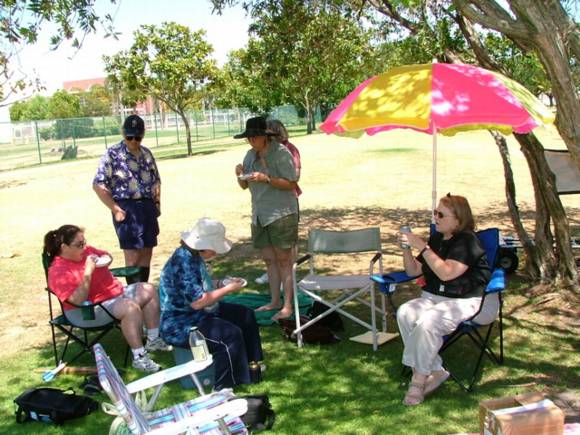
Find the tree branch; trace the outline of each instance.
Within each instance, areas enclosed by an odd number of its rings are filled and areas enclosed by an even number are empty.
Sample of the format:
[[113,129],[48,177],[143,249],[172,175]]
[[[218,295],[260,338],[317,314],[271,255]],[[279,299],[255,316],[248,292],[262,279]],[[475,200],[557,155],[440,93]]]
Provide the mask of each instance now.
[[524,25],[518,19],[514,20],[495,0],[452,0],[460,13],[468,18],[473,22],[481,24],[481,25],[505,34],[511,38],[525,38],[529,39],[533,37]]

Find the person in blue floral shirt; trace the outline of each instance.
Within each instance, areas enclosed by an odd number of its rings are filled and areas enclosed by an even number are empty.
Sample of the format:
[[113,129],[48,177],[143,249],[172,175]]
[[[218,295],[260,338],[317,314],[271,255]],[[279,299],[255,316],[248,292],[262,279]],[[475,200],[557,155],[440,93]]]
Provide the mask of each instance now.
[[231,248],[231,242],[225,238],[225,227],[220,222],[202,217],[191,230],[181,233],[181,246],[176,249],[163,268],[160,279],[160,335],[166,343],[179,347],[187,348],[189,344],[189,330],[194,325],[204,335],[214,362],[215,378],[214,387],[217,389],[233,387],[237,385],[251,383],[249,363],[253,361],[258,362],[263,359],[263,355],[259,330],[253,310],[245,306],[219,301],[227,294],[238,291],[246,284],[240,277],[216,282],[212,280],[206,262],[219,254],[227,253]]
[[101,201],[111,210],[113,223],[121,248],[124,252],[125,266],[141,266],[141,274],[132,280],[138,282],[147,282],[149,278],[150,266],[153,249],[157,244],[157,237],[159,233],[158,217],[160,213],[160,186],[161,182],[157,166],[153,155],[149,149],[141,145],[145,131],[144,120],[135,114],[125,118],[123,126],[123,140],[118,144],[108,149],[101,159],[93,183],[93,188]]

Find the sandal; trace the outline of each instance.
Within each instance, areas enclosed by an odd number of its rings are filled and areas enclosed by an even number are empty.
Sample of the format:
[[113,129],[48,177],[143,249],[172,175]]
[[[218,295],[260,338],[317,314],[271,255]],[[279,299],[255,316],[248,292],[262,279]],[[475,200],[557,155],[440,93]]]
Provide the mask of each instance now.
[[432,374],[428,377],[425,383],[424,394],[426,396],[432,393],[438,388],[450,377],[450,373],[446,370],[442,370],[441,375],[436,377]]
[[424,401],[425,395],[424,391],[426,383],[411,382],[408,390],[402,403],[407,406],[415,406],[420,404]]

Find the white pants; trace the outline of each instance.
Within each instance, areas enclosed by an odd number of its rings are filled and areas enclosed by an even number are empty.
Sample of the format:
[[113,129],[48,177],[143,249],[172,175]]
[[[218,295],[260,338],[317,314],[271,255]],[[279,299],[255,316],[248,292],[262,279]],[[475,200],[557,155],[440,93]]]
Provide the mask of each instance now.
[[[481,304],[481,297],[465,298],[450,298],[436,295],[426,292],[422,292],[421,297],[407,302],[400,307],[397,312],[397,320],[404,348],[402,361],[404,365],[414,368],[416,372],[427,376],[433,371],[442,370],[442,360],[438,353],[443,343],[443,336],[447,335],[454,331],[461,322],[470,318],[478,311]],[[487,296],[482,310],[475,320],[479,324],[485,325],[494,321],[498,314],[499,306],[499,299],[497,294],[492,294]]]

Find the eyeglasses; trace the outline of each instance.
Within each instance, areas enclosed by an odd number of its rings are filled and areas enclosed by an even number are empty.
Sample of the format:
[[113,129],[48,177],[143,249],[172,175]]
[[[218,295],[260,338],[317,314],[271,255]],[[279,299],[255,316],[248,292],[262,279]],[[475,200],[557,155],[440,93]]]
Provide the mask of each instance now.
[[433,213],[434,216],[440,218],[438,219],[442,219],[446,217],[453,216],[450,214],[451,215],[446,215],[441,212],[437,210],[434,210]]
[[87,244],[86,238],[82,240],[75,243],[72,243],[69,245],[80,249],[84,248]]
[[143,136],[126,136],[126,140],[128,141],[132,141],[134,140],[138,142],[141,142],[143,138]]

